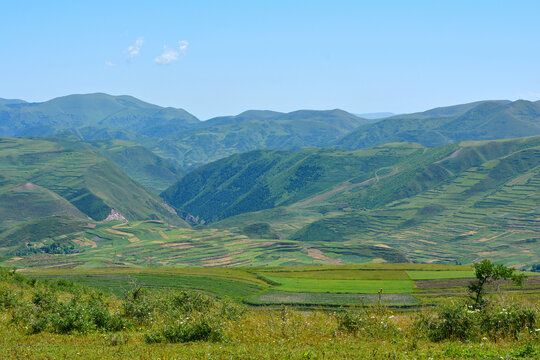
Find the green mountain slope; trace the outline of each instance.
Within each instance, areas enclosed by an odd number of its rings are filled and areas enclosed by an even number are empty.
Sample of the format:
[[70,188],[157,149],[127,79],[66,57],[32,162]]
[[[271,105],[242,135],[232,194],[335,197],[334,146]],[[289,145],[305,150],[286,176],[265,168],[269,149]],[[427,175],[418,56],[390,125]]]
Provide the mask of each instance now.
[[384,119],[376,123],[361,126],[336,142],[336,146],[347,149],[358,149],[390,142],[417,142],[426,146],[435,146],[465,140],[482,140],[512,138],[540,134],[540,104],[522,100],[513,102],[505,101],[486,101],[430,110],[422,113],[402,115]]
[[0,246],[8,247],[15,246],[35,238],[56,236],[76,231],[88,223],[89,218],[68,201],[51,191],[31,183],[18,183],[0,175]]
[[[323,147],[339,138],[358,126],[369,122],[341,110],[317,111],[305,110],[288,113],[250,110],[236,116],[221,117],[208,120],[186,129],[174,132],[172,128],[171,135],[162,138],[150,137],[138,138],[137,141],[161,156],[175,160],[185,169],[192,169],[201,165],[235,154],[257,149],[295,149],[314,146]],[[130,134],[123,133],[122,137],[129,138]]]
[[0,166],[3,186],[0,190],[1,212],[5,213],[2,222],[3,231],[8,231],[7,226],[17,222],[26,222],[35,219],[55,218],[84,220],[85,225],[90,220],[102,221],[115,209],[128,220],[160,219],[182,225],[183,221],[169,211],[160,200],[131,179],[116,166],[105,158],[90,145],[79,142],[73,142],[63,139],[0,138]]
[[290,113],[283,113],[268,111],[247,111],[237,116],[221,117],[201,122],[192,115],[181,109],[165,108],[149,104],[129,96],[113,96],[99,94],[72,95],[54,99],[41,103],[29,103],[13,100],[3,100],[0,104],[0,136],[51,136],[67,130],[85,140],[118,139],[136,142],[151,150],[156,154],[172,160],[186,170],[233,154],[261,148],[280,149],[292,149],[313,146],[325,146],[343,136],[360,125],[370,122],[340,110],[319,111],[303,110]]
[[392,172],[395,164],[417,153],[423,153],[424,147],[412,144],[398,144],[352,152],[330,149],[304,149],[295,151],[259,150],[232,156],[204,166],[191,172],[161,195],[165,200],[179,210],[189,213],[207,222],[214,221],[238,214],[291,204],[321,192],[329,190],[335,185],[352,186],[376,176],[379,170],[381,176]]
[[377,246],[407,254],[408,261],[429,262],[468,263],[485,257],[510,264],[519,265],[536,263],[540,258],[540,151],[540,136],[500,141],[466,142],[428,149],[422,154],[397,163],[394,175],[354,187],[336,186],[339,191],[327,192],[293,204],[252,213],[247,213],[228,218],[213,226],[240,231],[251,224],[264,224],[280,237],[304,242],[325,252],[345,246]]
[[56,98],[42,103],[6,102],[0,114],[0,136],[35,136],[53,135],[62,130],[87,126],[98,128],[108,128],[128,130],[136,132],[159,132],[171,126],[180,126],[184,127],[200,122],[196,117],[181,109],[165,108],[150,104],[129,96],[113,96],[100,93],[81,95],[72,95]]
[[132,142],[120,140],[96,140],[88,142],[95,147],[108,159],[114,163],[129,176],[147,189],[157,194],[166,189],[177,181],[181,177],[186,174],[181,168],[171,161],[162,158],[156,155],[144,147]]

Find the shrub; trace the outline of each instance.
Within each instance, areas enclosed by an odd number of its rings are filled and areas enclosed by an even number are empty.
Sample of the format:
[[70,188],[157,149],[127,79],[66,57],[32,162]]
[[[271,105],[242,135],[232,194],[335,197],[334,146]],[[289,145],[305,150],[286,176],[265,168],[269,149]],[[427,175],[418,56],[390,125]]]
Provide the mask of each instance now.
[[0,309],[10,309],[15,307],[20,301],[22,296],[20,292],[17,292],[7,287],[0,287]]
[[168,342],[170,343],[204,341],[221,341],[223,338],[223,330],[220,320],[216,318],[211,318],[204,316],[193,318],[187,318],[171,323],[166,324],[160,329],[154,332],[145,335],[145,340],[147,343]]
[[226,299],[221,299],[220,303],[218,316],[224,319],[229,320],[235,320],[240,319],[242,315],[247,311],[245,306],[234,301],[228,298],[224,298]]
[[178,291],[171,292],[168,298],[167,302],[172,310],[177,310],[183,313],[200,312],[207,311],[211,309],[216,306],[215,299],[201,292],[197,291],[182,290]]
[[537,318],[537,314],[535,310],[526,307],[518,304],[513,304],[507,307],[498,306],[486,309],[479,313],[480,317],[480,328],[485,334],[491,338],[508,337],[516,338],[519,333],[523,331],[534,331]]
[[417,330],[426,335],[431,341],[441,341],[446,339],[459,340],[466,340],[479,335],[477,332],[477,319],[476,314],[480,310],[474,310],[472,306],[469,306],[462,303],[453,303],[448,305],[440,305],[436,314],[421,314],[415,325]]
[[96,329],[96,325],[92,320],[91,313],[77,299],[73,299],[67,303],[58,303],[54,310],[48,315],[50,331],[63,334],[75,331],[84,333],[85,332]]
[[19,273],[14,270],[16,269],[11,269],[4,267],[0,267],[0,279],[8,282],[17,283],[24,283],[26,279],[24,276]]
[[389,312],[382,313],[374,311],[369,310],[346,310],[336,313],[336,317],[338,322],[338,330],[355,334],[360,334],[376,338],[382,338],[396,335],[398,331],[397,327],[391,320],[394,316]]
[[142,323],[146,322],[150,320],[155,309],[155,305],[147,289],[138,287],[133,289],[128,293],[127,297],[123,303],[124,312],[127,317],[135,319],[137,322]]
[[95,293],[88,297],[75,296],[66,302],[58,301],[56,293],[41,290],[34,293],[31,302],[22,303],[18,305],[12,314],[12,322],[25,328],[28,333],[38,333],[46,330],[56,333],[86,332],[94,330],[117,331],[125,329],[130,324],[118,314],[114,315],[110,313],[108,305],[104,300],[102,296]]
[[528,308],[522,305],[513,304],[506,308],[499,305],[495,306],[486,306],[481,309],[476,309],[471,305],[466,305],[462,303],[455,303],[448,305],[442,305],[437,309],[435,313],[427,314],[420,314],[415,324],[416,330],[421,334],[425,335],[433,341],[452,340],[474,340],[482,337],[499,338],[512,337],[516,338],[520,332],[524,332],[528,333],[534,331],[535,326],[538,316],[536,310]]

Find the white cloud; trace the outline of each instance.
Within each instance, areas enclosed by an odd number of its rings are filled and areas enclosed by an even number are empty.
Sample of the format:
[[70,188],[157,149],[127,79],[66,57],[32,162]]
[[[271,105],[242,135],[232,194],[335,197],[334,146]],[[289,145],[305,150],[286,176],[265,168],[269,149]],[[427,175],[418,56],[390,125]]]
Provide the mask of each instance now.
[[132,59],[140,53],[141,48],[144,43],[144,39],[141,37],[139,37],[136,41],[134,45],[129,46],[127,50],[127,60],[131,60]]
[[116,65],[116,64],[110,61],[106,61],[105,64],[106,65],[110,67],[115,67]]
[[180,56],[179,51],[178,53],[175,49],[171,49],[166,46],[164,46],[163,52],[157,57],[156,57],[154,61],[159,64],[162,65],[170,64],[171,63],[178,60]]
[[179,41],[179,51],[184,54],[185,54],[185,50],[186,51],[189,44],[187,41],[184,40],[180,40],[182,41]]
[[163,65],[167,65],[172,63],[180,59],[186,53],[189,43],[184,40],[178,42],[178,48],[171,48],[164,46],[163,52],[157,57],[153,60],[158,64]]

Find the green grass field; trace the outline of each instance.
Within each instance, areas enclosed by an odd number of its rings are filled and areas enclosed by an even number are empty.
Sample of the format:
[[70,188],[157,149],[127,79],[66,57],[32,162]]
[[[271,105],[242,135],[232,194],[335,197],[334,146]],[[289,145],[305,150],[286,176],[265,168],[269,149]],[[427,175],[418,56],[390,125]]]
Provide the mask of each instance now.
[[356,280],[360,279],[365,280],[409,280],[408,272],[401,270],[378,270],[344,269],[338,268],[340,269],[308,270],[304,271],[300,270],[296,271],[261,271],[258,273],[268,277],[291,278],[314,279],[335,279],[344,280],[349,279]]
[[[414,280],[334,279],[353,275],[365,278],[376,272],[386,273],[386,277],[402,277],[408,267],[420,277],[433,277],[434,271],[440,275],[437,279],[416,281],[431,282],[463,281],[467,279],[455,279],[456,267],[414,264],[383,264],[365,265],[286,267],[285,276],[267,278],[263,275],[280,273],[278,268],[142,268],[90,269],[29,269],[22,272],[38,281],[1,268],[0,284],[0,359],[17,359],[98,358],[161,359],[349,359],[356,358],[391,359],[537,359],[540,354],[537,333],[517,323],[517,337],[510,331],[492,334],[478,325],[468,325],[461,316],[452,320],[466,325],[467,339],[451,338],[441,341],[429,337],[429,332],[417,324],[424,315],[436,322],[438,306],[463,301],[468,297],[449,288],[442,294],[395,293],[400,289],[386,287],[379,304],[379,294],[353,293],[307,292],[298,287],[291,291],[281,291],[280,286],[268,281],[298,282],[304,285],[316,282],[336,290],[345,283],[395,284],[401,282],[412,284]],[[500,320],[502,309],[514,309],[517,304],[535,312],[534,329],[539,325],[537,306],[540,296],[540,289],[534,291],[515,291],[486,295],[494,305],[493,316]],[[246,307],[226,299],[208,300],[204,294],[184,296],[183,289],[198,289],[221,297],[230,296],[250,306]],[[100,294],[85,286],[77,286],[63,280],[70,280],[106,291]],[[204,333],[211,330],[219,333],[220,337],[206,338]],[[133,290],[139,286],[152,291],[132,291],[127,297],[123,290]],[[205,327],[191,327],[203,319]],[[113,319],[124,321],[119,329]],[[503,315],[513,320],[520,319],[512,315]],[[471,270],[465,266],[462,272],[467,273]],[[294,272],[303,277],[294,278]]]
[[272,277],[268,277],[271,281],[281,284],[275,288],[284,291],[296,292],[335,293],[376,293],[382,289],[387,292],[392,294],[405,293],[412,293],[412,282],[409,280],[365,280],[321,279]]
[[[362,295],[365,305],[378,302],[378,290],[383,289],[383,301],[386,305],[398,307],[433,303],[441,293],[451,296],[459,296],[465,292],[470,278],[474,277],[470,267],[450,265],[420,264],[359,264],[357,265],[335,265],[271,267],[195,268],[147,268],[55,269],[31,268],[23,270],[24,274],[41,279],[63,279],[94,287],[122,297],[131,289],[137,286],[152,289],[185,289],[200,290],[219,297],[226,296],[249,304],[274,306],[284,304],[312,307],[360,305]],[[540,293],[540,282],[534,273],[526,273],[529,277],[523,288],[532,294]],[[501,291],[521,291],[518,287],[502,284]],[[497,291],[494,286],[488,291]]]
[[470,270],[457,270],[451,271],[453,270],[441,271],[425,271],[411,270],[407,270],[406,272],[410,279],[415,280],[443,279],[453,279],[470,278],[474,278],[474,271]]

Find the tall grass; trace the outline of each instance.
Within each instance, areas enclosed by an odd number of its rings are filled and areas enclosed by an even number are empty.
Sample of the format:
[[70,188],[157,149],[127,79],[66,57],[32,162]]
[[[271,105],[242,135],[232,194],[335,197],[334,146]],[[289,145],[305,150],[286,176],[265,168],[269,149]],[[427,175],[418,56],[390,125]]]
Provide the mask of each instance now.
[[[250,309],[227,298],[217,298],[204,293],[182,290],[147,290],[134,286],[121,298],[67,283],[33,281],[10,272],[0,272],[0,336],[6,337],[0,345],[0,358],[14,358],[27,356],[19,352],[19,343],[36,342],[28,358],[73,358],[77,352],[85,351],[86,357],[121,358],[145,357],[150,358],[259,358],[263,359],[386,358],[499,358],[499,353],[508,358],[537,358],[540,354],[539,310],[537,302],[527,305],[507,300],[476,310],[457,302],[413,313],[392,313],[381,301],[376,305],[330,311],[319,310],[301,311],[288,307],[273,309]],[[109,348],[110,354],[102,352],[95,356],[98,347]],[[191,343],[186,347],[168,347],[175,343]],[[48,355],[47,351],[54,351],[54,355]],[[49,341],[57,344],[51,348]]]

